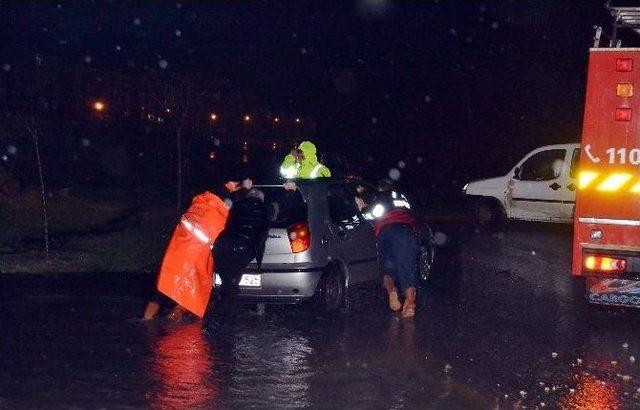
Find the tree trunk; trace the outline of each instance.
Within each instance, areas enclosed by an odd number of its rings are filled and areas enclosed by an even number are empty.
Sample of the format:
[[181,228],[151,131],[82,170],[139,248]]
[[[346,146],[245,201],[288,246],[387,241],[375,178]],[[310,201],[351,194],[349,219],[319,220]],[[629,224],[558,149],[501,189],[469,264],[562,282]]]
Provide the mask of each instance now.
[[34,141],[39,175],[40,185],[42,204],[42,210],[44,231],[45,253],[45,258],[47,262],[50,260],[50,243],[48,221],[46,195],[42,163],[39,147],[39,138],[36,130],[32,134]]

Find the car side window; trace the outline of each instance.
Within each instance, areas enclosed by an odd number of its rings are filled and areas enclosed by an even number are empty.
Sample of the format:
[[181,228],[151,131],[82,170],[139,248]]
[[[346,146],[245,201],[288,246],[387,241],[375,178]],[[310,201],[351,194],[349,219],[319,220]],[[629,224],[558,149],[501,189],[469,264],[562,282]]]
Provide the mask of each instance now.
[[580,150],[581,149],[577,148],[573,151],[570,170],[570,178],[574,179],[577,177],[580,158]]
[[361,221],[358,210],[355,203],[355,195],[351,187],[346,184],[333,184],[328,187],[327,198],[330,217],[333,222],[340,225],[352,225],[360,223]]
[[521,165],[520,180],[525,181],[546,181],[555,179],[560,177],[566,153],[565,149],[553,149],[539,152],[534,154],[530,157]]

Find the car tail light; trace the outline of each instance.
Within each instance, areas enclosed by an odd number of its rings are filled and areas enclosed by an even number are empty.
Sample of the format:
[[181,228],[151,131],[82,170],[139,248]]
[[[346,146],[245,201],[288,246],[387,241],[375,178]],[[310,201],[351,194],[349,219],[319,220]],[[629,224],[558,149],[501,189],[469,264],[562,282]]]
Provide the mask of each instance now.
[[633,95],[633,85],[630,83],[618,83],[616,89],[616,95],[619,97],[632,97]]
[[615,120],[618,121],[631,121],[632,116],[632,112],[631,108],[616,108],[615,115]]
[[627,58],[617,58],[616,61],[616,71],[621,72],[631,72],[633,69],[633,59]]
[[311,237],[308,224],[306,222],[302,222],[293,225],[287,229],[289,239],[291,247],[293,253],[299,253],[307,250],[310,246],[311,241]]
[[599,256],[589,255],[584,258],[583,265],[585,269],[592,271],[617,272],[624,272],[626,269],[626,259],[608,257],[604,256]]

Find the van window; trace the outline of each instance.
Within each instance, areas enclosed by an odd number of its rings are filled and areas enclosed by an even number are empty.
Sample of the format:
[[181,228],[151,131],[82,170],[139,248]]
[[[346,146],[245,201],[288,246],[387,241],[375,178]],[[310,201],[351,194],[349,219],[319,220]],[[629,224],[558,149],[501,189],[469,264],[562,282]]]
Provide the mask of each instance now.
[[580,150],[581,149],[577,148],[573,150],[572,159],[570,170],[570,178],[574,179],[575,177],[576,179],[578,171],[580,156]]
[[280,187],[270,187],[268,188],[259,188],[265,193],[265,203],[267,206],[269,214],[270,226],[273,228],[287,228],[297,223],[307,221],[307,205],[300,191],[298,190],[292,191],[284,189]]
[[336,184],[328,186],[327,197],[330,217],[334,223],[341,225],[353,225],[361,222],[358,210],[355,203],[355,195],[352,188],[346,184]]
[[532,155],[521,165],[520,180],[525,181],[544,181],[556,179],[561,176],[566,151],[563,149],[554,149],[552,150],[545,150]]

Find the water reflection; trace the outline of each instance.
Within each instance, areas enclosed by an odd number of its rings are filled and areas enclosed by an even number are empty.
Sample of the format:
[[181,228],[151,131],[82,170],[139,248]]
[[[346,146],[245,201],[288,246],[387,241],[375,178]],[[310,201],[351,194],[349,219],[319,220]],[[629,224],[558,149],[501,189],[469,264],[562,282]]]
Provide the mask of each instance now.
[[312,401],[309,392],[309,383],[314,374],[308,358],[314,353],[307,336],[293,334],[286,327],[276,329],[267,329],[263,332],[256,334],[255,329],[248,329],[236,334],[233,349],[233,362],[230,389],[234,398],[234,405],[241,407],[264,406],[265,402],[277,403],[278,407],[309,407]]
[[589,374],[583,374],[579,376],[577,385],[573,393],[568,393],[560,402],[560,408],[565,409],[620,409],[619,392],[619,387],[617,383],[607,380],[601,380],[594,376]]
[[168,329],[166,334],[161,337],[154,346],[150,369],[152,378],[158,382],[159,388],[151,393],[150,401],[153,408],[190,408],[203,407],[207,404],[214,405],[218,400],[218,381],[213,376],[213,359],[211,355],[210,347],[202,332],[200,323],[178,325]]

